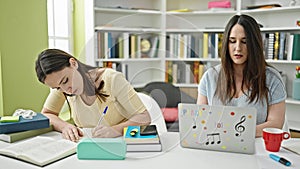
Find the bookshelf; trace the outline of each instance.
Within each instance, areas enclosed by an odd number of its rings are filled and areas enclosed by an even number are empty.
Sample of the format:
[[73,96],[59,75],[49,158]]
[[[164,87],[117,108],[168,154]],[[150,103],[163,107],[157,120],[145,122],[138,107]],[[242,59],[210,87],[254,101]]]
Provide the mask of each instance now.
[[[162,59],[164,46],[164,38],[163,33],[165,21],[163,19],[163,1],[157,0],[151,0],[141,1],[133,0],[123,1],[119,0],[115,1],[97,0],[85,1],[85,15],[86,25],[85,29],[86,47],[86,63],[97,66],[112,65],[124,73],[127,79],[136,87],[141,87],[153,80],[160,81],[164,78],[164,72]],[[99,39],[98,34],[107,33],[111,34],[112,38],[107,38],[112,41],[111,47],[104,47],[105,51],[99,54]],[[149,44],[151,45],[149,51],[146,50]],[[108,50],[112,48],[117,48],[115,50]],[[143,48],[140,48],[141,44],[143,44]],[[154,47],[151,43],[156,44]],[[153,40],[155,36],[157,38]],[[99,38],[103,40],[104,38]]]
[[[215,34],[222,33],[226,24],[230,17],[236,14],[247,14],[252,16],[263,26],[261,29],[263,35],[278,32],[282,32],[292,34],[300,34],[300,26],[296,26],[296,21],[300,19],[300,2],[297,2],[296,6],[289,6],[290,1],[282,0],[275,1],[269,0],[253,0],[249,1],[237,0],[231,0],[231,4],[232,8],[224,10],[207,10],[209,0],[192,0],[188,1],[174,0],[126,0],[128,1],[116,0],[109,1],[103,0],[89,0],[85,2],[85,12],[86,62],[93,65],[102,66],[106,62],[110,62],[121,71],[125,74],[127,79],[136,87],[142,87],[146,84],[152,81],[167,81],[167,67],[170,62],[188,65],[192,65],[197,62],[204,65],[204,72],[207,67],[219,64],[221,60],[215,56],[216,52],[210,57],[205,57],[203,53],[203,45],[206,34]],[[135,34],[139,35],[152,34],[158,35],[159,43],[156,57],[131,57],[130,52],[122,58],[112,58],[104,56],[98,59],[97,36],[97,32],[110,32],[113,34]],[[300,105],[300,101],[292,99],[292,85],[295,67],[300,64],[300,60],[277,60],[273,59],[267,59],[268,63],[274,66],[283,73],[283,75],[286,80],[286,87],[288,95],[287,104],[287,110],[289,118],[296,115]],[[192,55],[188,53],[187,49],[182,49],[183,53],[180,57],[180,51],[170,50],[170,43],[182,43],[190,49],[193,49],[196,55]],[[279,3],[282,7],[266,9],[247,9],[248,6],[267,4],[274,4]],[[187,88],[197,88],[197,83],[178,81],[174,83],[177,86]],[[194,37],[199,42],[192,42],[202,47],[196,49],[191,47],[188,40],[190,36]],[[182,9],[186,12],[178,12],[177,9]],[[297,129],[300,130],[300,126],[296,126]],[[173,42],[169,41],[173,38]]]

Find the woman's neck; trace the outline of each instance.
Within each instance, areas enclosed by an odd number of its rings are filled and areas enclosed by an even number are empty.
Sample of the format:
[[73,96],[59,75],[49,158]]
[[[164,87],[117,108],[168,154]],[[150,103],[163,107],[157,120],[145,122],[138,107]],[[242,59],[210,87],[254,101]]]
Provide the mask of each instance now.
[[243,74],[244,68],[246,66],[242,65],[235,65],[233,66],[234,72],[234,76],[235,74],[236,78],[243,78]]
[[[105,68],[95,68],[97,69],[90,70],[87,75],[89,76],[91,81],[92,81],[95,86],[95,88],[98,88],[102,79],[103,72],[105,71]],[[88,105],[92,105],[95,101],[97,97],[95,92],[95,95],[92,95],[90,96],[85,93],[84,93],[81,95],[80,96],[84,103]]]
[[91,80],[94,84],[96,87],[97,88],[98,88],[102,79],[102,76],[105,70],[105,68],[98,68],[91,70],[88,72],[88,76],[89,76]]

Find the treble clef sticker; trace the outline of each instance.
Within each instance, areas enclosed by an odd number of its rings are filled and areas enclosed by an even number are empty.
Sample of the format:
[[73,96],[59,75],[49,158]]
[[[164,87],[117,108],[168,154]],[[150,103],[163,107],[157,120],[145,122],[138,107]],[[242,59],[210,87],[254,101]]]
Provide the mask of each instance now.
[[246,121],[246,116],[242,116],[240,120],[240,122],[239,122],[235,125],[235,129],[237,132],[235,135],[239,137],[240,135],[241,137],[241,135],[245,130],[245,125],[244,127],[242,123]]

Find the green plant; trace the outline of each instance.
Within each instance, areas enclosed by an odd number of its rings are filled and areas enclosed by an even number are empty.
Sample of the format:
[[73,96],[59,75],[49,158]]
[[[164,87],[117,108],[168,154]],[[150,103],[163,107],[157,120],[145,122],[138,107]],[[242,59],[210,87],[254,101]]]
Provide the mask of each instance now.
[[296,66],[296,75],[295,73],[296,77],[296,78],[300,78],[300,66]]

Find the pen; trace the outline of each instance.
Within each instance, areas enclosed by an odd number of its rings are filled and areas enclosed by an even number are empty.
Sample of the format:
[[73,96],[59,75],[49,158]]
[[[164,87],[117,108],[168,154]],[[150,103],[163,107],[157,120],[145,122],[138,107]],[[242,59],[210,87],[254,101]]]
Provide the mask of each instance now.
[[106,114],[108,107],[109,106],[106,106],[102,114],[102,115],[99,120],[97,126],[99,126],[103,119],[105,114]]
[[276,161],[277,161],[282,164],[286,166],[290,166],[291,164],[292,163],[284,158],[278,156],[274,154],[269,154],[270,158],[271,158]]

